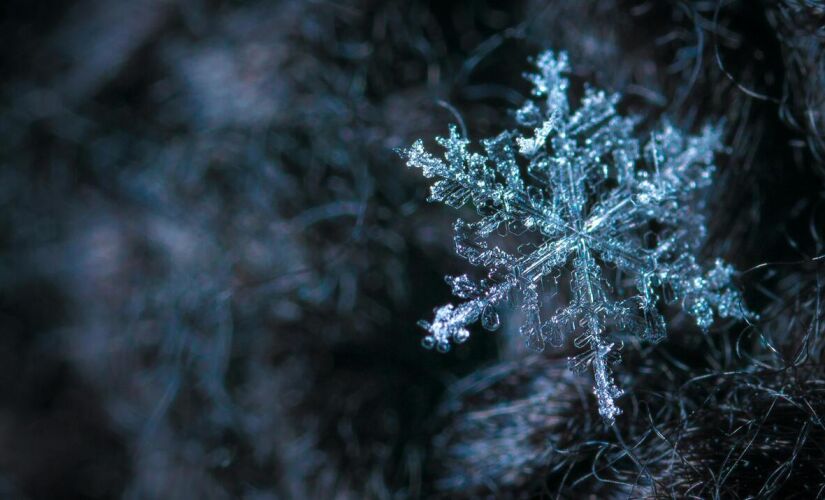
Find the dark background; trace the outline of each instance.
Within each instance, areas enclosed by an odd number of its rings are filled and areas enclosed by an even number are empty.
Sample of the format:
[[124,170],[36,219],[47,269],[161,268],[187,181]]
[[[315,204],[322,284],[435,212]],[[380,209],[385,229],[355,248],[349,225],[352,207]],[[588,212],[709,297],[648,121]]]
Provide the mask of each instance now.
[[[106,0],[72,2],[8,0],[0,10],[0,498],[250,498],[478,496],[723,497],[771,496],[813,498],[822,493],[825,433],[820,355],[822,256],[825,4],[817,1],[592,1],[507,2]],[[706,257],[722,256],[743,271],[737,278],[751,307],[762,315],[757,325],[720,324],[705,337],[675,313],[666,344],[626,348],[619,377],[628,391],[616,429],[606,429],[596,415],[587,379],[564,370],[566,352],[527,353],[507,316],[500,333],[474,335],[472,341],[445,356],[421,349],[416,321],[450,298],[442,275],[467,270],[451,249],[453,211],[426,203],[426,181],[405,167],[393,149],[444,134],[459,113],[473,138],[487,137],[513,125],[507,112],[527,96],[528,58],[547,48],[569,51],[575,95],[585,82],[623,94],[622,111],[641,115],[643,131],[667,118],[689,132],[724,118],[728,150],[718,158],[718,179],[707,194],[709,229]]]

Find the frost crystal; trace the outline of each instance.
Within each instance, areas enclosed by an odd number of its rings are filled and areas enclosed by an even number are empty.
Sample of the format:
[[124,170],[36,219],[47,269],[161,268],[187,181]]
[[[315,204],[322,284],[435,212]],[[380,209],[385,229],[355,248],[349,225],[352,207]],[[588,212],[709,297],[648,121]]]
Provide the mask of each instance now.
[[[560,347],[571,334],[582,353],[573,360],[576,367],[592,367],[600,413],[608,424],[620,413],[614,402],[622,393],[613,380],[610,365],[628,334],[649,341],[659,341],[665,334],[665,321],[659,310],[665,303],[678,303],[706,331],[716,316],[742,318],[749,316],[738,291],[731,284],[732,267],[719,260],[707,271],[694,258],[706,233],[700,190],[712,182],[714,153],[720,149],[720,128],[707,125],[698,136],[687,136],[667,123],[651,135],[642,148],[633,131],[637,120],[616,114],[618,97],[586,87],[578,110],[571,110],[567,99],[567,54],[546,51],[536,61],[538,72],[528,75],[535,96],[514,113],[519,128],[482,141],[483,153],[468,150],[469,142],[451,125],[449,137],[436,139],[445,150],[444,159],[429,154],[420,140],[401,152],[409,167],[420,168],[426,177],[435,179],[429,199],[458,208],[471,201],[481,218],[471,224],[460,219],[454,224],[456,253],[486,271],[486,278],[476,282],[465,275],[445,278],[455,295],[465,301],[436,308],[434,321],[420,323],[428,332],[422,344],[443,351],[469,338],[468,325],[479,320],[486,329],[495,331],[500,322],[496,309],[514,295],[521,304],[523,321],[520,331],[530,347],[541,351],[546,343]],[[546,322],[541,319],[540,291],[551,276],[557,284],[564,275],[570,286],[570,303],[556,310]],[[493,245],[489,238],[521,235],[527,242],[514,250]]]

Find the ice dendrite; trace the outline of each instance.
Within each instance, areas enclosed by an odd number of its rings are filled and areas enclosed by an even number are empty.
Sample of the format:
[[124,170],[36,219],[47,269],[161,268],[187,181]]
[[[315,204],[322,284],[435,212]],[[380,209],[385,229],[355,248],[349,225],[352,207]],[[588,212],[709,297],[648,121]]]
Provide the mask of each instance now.
[[[536,72],[528,74],[534,96],[515,112],[516,128],[480,142],[482,147],[470,150],[470,141],[451,125],[448,136],[436,140],[445,149],[442,159],[427,152],[421,139],[400,152],[408,166],[421,169],[425,177],[435,179],[429,199],[457,208],[471,202],[480,216],[473,223],[458,219],[454,225],[456,253],[485,271],[486,278],[476,281],[465,275],[446,277],[454,295],[463,301],[436,308],[434,320],[419,322],[427,331],[423,344],[446,352],[452,343],[466,342],[470,334],[467,326],[479,320],[487,330],[495,330],[501,324],[497,310],[512,298],[521,306],[523,322],[520,329],[530,347],[541,351],[546,343],[561,347],[569,336],[581,353],[573,359],[575,366],[593,369],[600,414],[610,424],[620,412],[614,401],[622,393],[613,380],[610,361],[629,335],[655,342],[665,337],[665,321],[660,309],[671,303],[680,305],[705,331],[717,317],[747,318],[740,292],[731,283],[733,268],[718,258],[710,267],[699,263],[696,256],[706,234],[702,191],[712,182],[714,155],[721,147],[721,127],[708,125],[697,135],[688,135],[666,123],[640,140],[635,129],[638,120],[617,114],[618,95],[586,87],[579,106],[573,110],[568,101],[567,54],[546,51],[536,59]],[[543,321],[541,291],[558,284],[560,275],[569,286],[569,300]],[[494,245],[490,240],[498,235],[502,241],[518,237],[521,245]]]

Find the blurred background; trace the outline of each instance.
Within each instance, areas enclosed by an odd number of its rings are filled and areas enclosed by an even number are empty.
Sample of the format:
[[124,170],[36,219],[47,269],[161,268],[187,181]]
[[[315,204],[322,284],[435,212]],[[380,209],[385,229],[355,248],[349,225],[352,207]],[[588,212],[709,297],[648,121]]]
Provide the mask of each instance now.
[[[823,492],[821,310],[825,100],[825,5],[817,1],[510,1],[492,2],[164,0],[82,0],[74,2],[6,0],[0,12],[0,498],[410,498],[440,496],[680,497],[815,496]],[[509,317],[497,334],[481,333],[446,356],[422,349],[416,322],[450,297],[442,276],[468,271],[451,247],[454,211],[426,204],[427,182],[405,166],[393,149],[443,134],[460,116],[474,140],[513,126],[508,111],[527,97],[528,58],[547,48],[569,51],[575,88],[587,83],[623,94],[622,111],[641,115],[643,132],[665,118],[690,131],[724,119],[727,143],[709,199],[708,254],[734,262],[749,305],[762,315],[758,325],[721,324],[705,337],[680,315],[672,315],[667,343],[626,349],[619,377],[628,392],[617,428],[605,428],[597,416],[588,379],[567,372],[564,350],[536,355],[525,350]]]

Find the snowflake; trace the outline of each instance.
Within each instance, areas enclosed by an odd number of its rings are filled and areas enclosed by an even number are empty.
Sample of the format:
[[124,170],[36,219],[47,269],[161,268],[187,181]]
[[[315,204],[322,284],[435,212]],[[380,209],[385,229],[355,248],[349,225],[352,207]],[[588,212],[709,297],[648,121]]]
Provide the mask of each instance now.
[[[521,304],[523,320],[520,331],[531,348],[542,351],[546,342],[559,347],[574,333],[574,346],[583,351],[571,361],[577,368],[592,367],[599,410],[605,421],[611,424],[620,412],[614,401],[623,393],[614,382],[610,367],[628,334],[653,343],[665,336],[665,322],[660,310],[663,304],[677,303],[706,331],[716,316],[744,319],[751,315],[744,307],[740,293],[731,285],[732,267],[720,260],[706,270],[695,259],[706,233],[700,190],[712,182],[714,152],[721,150],[720,127],[706,126],[698,136],[688,136],[666,123],[641,146],[633,131],[638,120],[617,114],[616,105],[620,97],[586,87],[578,110],[571,110],[567,98],[569,68],[566,54],[546,51],[536,60],[537,73],[527,75],[535,96],[514,113],[519,128],[482,141],[484,154],[468,150],[469,141],[451,125],[449,137],[436,139],[446,151],[443,160],[428,153],[420,140],[401,152],[409,167],[421,168],[425,177],[436,179],[429,199],[458,208],[471,201],[481,218],[471,224],[460,219],[454,224],[456,253],[486,271],[486,278],[476,282],[466,275],[445,278],[454,295],[465,301],[458,305],[448,304],[436,309],[433,322],[419,322],[428,332],[422,344],[444,351],[469,339],[468,325],[479,320],[486,330],[496,330],[501,322],[496,309],[515,296]],[[570,288],[569,303],[557,309],[549,319],[541,321],[540,291],[551,278],[558,284],[563,275]],[[496,235],[506,241],[508,236],[522,236],[528,240],[513,251],[490,243]]]

